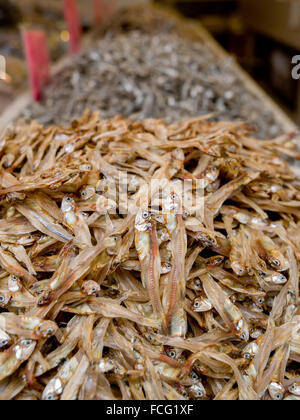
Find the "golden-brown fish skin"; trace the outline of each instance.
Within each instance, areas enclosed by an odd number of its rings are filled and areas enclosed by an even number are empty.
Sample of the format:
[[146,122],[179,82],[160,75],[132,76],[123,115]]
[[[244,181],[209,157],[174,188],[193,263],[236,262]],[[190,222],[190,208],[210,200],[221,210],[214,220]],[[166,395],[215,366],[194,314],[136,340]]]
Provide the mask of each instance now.
[[[288,136],[263,143],[251,137],[245,125],[210,121],[206,116],[169,124],[157,120],[137,121],[117,117],[102,121],[98,114],[87,112],[70,127],[45,127],[33,122],[28,126],[17,126],[5,135],[0,157],[0,309],[0,398],[27,400],[149,399],[236,400],[299,399],[299,373],[296,366],[300,361],[299,310],[300,182],[279,155],[296,156]],[[146,190],[153,186],[153,198]]]
[[36,341],[29,340],[25,339],[26,340],[21,340],[7,350],[4,351],[0,356],[0,381],[11,375],[21,366],[21,364],[29,358],[33,352],[36,346]]

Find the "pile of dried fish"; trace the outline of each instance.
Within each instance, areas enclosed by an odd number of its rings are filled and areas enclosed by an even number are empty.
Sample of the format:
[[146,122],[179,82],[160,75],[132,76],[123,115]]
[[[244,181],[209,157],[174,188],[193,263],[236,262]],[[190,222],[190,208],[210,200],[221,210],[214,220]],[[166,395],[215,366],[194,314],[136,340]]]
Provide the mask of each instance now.
[[144,33],[153,34],[154,32],[165,33],[169,33],[176,30],[179,30],[178,26],[180,25],[178,18],[166,9],[149,4],[145,7],[144,5],[137,5],[121,9],[108,19],[103,19],[100,26],[94,30],[92,35],[94,40],[96,40],[101,37],[108,36],[113,37],[117,34],[138,30]]
[[135,21],[129,12],[122,17],[118,17],[110,23],[110,29],[103,27],[100,32],[106,36],[74,59],[72,63],[54,78],[53,82],[46,91],[44,101],[40,104],[32,105],[24,111],[24,116],[30,119],[35,119],[44,124],[69,124],[73,119],[81,116],[85,109],[101,110],[101,118],[109,118],[118,114],[139,119],[151,117],[165,119],[167,123],[181,120],[183,118],[214,112],[216,120],[245,121],[257,128],[259,137],[272,138],[282,133],[282,129],[272,114],[259,99],[249,92],[235,70],[231,58],[225,61],[217,57],[206,44],[183,36],[172,19],[168,20],[157,12],[141,12],[135,12]]
[[[138,122],[118,117],[101,121],[97,113],[86,113],[81,119],[73,122],[72,127],[53,126],[45,128],[34,121],[28,126],[19,125],[5,134],[0,147],[0,191],[1,205],[0,236],[0,338],[0,399],[38,400],[139,399],[213,399],[217,400],[256,399],[300,399],[300,315],[299,311],[300,183],[280,155],[298,158],[290,135],[264,142],[252,138],[247,125],[222,122],[210,122],[205,118],[188,119],[170,125],[151,119]],[[202,201],[196,201],[200,180]],[[151,197],[145,192],[152,183]],[[184,193],[186,183],[189,187],[189,196]]]

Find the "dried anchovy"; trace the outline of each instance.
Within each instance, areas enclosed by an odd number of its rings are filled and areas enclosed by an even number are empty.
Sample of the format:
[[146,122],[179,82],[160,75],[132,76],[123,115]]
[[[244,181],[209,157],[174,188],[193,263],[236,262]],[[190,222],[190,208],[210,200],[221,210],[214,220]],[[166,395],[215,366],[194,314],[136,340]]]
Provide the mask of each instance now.
[[[218,400],[299,399],[300,364],[299,272],[300,252],[300,182],[279,155],[286,154],[299,158],[288,135],[264,143],[251,137],[248,127],[240,123],[210,122],[205,118],[196,118],[169,125],[150,119],[139,122],[118,117],[101,121],[98,114],[87,113],[79,120],[74,120],[71,127],[53,126],[46,128],[35,122],[14,127],[2,139],[0,153],[0,241],[0,305],[3,309],[0,315],[0,399],[36,400],[141,399],[214,399]],[[183,197],[181,187],[185,180],[199,181],[203,181],[205,205],[202,213]],[[162,204],[151,208],[144,189],[156,179],[169,181],[173,191],[161,190]],[[124,213],[123,180],[128,176],[128,198],[140,204],[141,210]],[[115,196],[109,186],[116,183]],[[197,190],[194,186],[191,191],[193,198]]]
[[179,30],[174,22],[156,12],[143,12],[137,8],[134,19],[132,10],[123,16],[119,16],[98,32],[98,36],[105,34],[103,39],[96,41],[94,46],[81,54],[55,78],[46,92],[44,102],[33,105],[24,111],[24,116],[30,119],[36,119],[42,123],[69,124],[72,119],[80,117],[86,108],[93,110],[100,110],[102,118],[110,118],[117,114],[140,119],[151,117],[164,118],[166,122],[178,121],[184,117],[189,117],[214,112],[216,120],[246,121],[258,129],[258,136],[265,138],[272,138],[282,133],[282,127],[276,121],[271,111],[267,110],[258,98],[248,91],[234,69],[231,58],[223,61],[215,55],[205,43],[186,38]]

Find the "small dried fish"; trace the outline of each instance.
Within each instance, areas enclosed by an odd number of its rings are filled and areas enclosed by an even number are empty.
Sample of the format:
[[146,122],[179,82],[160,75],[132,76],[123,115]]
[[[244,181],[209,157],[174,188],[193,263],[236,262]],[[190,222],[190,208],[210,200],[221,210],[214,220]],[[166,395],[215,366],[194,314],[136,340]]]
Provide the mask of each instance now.
[[[236,400],[299,399],[300,328],[299,311],[300,183],[286,162],[279,157],[285,150],[289,156],[295,153],[288,142],[281,139],[262,143],[249,136],[248,127],[242,123],[214,122],[203,116],[168,125],[160,120],[128,120],[122,117],[101,120],[98,114],[87,112],[70,127],[56,126],[44,127],[33,121],[28,127],[21,122],[5,134],[0,159],[1,208],[0,213],[0,399],[50,400],[147,399]],[[1,159],[10,154],[10,166]]]
[[[121,11],[95,34],[93,45],[77,57],[73,57],[72,63],[56,76],[46,92],[43,101],[24,110],[23,115],[30,119],[37,119],[43,123],[68,124],[72,119],[80,117],[86,108],[93,110],[100,110],[102,118],[108,118],[119,115],[141,119],[148,118],[164,118],[167,122],[178,121],[185,117],[198,117],[199,114],[216,113],[216,120],[245,121],[257,129],[260,136],[265,139],[275,137],[283,132],[281,124],[259,99],[246,86],[235,70],[231,59],[226,60],[218,58],[210,47],[195,37],[192,29],[182,28],[180,22],[175,18],[149,5],[139,7],[135,6]],[[213,186],[217,171],[211,176],[210,168],[205,168],[203,174]],[[109,136],[119,136],[118,130],[110,130]]]

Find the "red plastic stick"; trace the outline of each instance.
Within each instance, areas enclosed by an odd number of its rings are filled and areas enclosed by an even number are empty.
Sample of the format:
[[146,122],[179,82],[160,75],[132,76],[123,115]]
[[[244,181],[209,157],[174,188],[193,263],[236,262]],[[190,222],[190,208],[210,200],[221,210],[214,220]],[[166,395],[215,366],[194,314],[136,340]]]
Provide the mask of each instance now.
[[35,101],[39,101],[41,99],[43,86],[50,82],[50,61],[48,47],[46,39],[46,35],[44,31],[38,30],[23,30],[23,36],[28,66],[29,76],[32,90],[32,94]]
[[65,18],[70,36],[70,49],[72,53],[76,53],[79,51],[81,42],[81,36],[82,32],[80,20],[76,0],[64,0],[64,10]]

